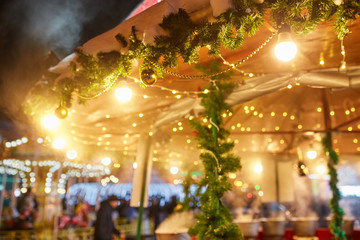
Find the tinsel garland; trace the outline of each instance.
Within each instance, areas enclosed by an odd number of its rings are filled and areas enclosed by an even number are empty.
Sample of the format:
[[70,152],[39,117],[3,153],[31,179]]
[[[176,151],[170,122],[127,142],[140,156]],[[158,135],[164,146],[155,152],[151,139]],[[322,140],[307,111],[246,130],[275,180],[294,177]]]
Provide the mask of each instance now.
[[336,240],[346,240],[345,235],[342,227],[344,212],[340,207],[339,203],[341,198],[340,192],[337,186],[338,181],[337,172],[335,167],[338,163],[338,157],[337,153],[333,150],[332,145],[332,141],[331,132],[327,132],[326,136],[323,139],[323,143],[324,151],[328,158],[328,166],[330,178],[329,184],[332,192],[332,197],[329,204],[331,211],[333,215],[331,221],[331,228],[330,226],[331,231],[334,235]]
[[162,78],[163,73],[159,66],[169,69],[177,66],[180,56],[185,63],[198,63],[199,49],[208,46],[210,55],[219,56],[221,47],[236,49],[240,47],[246,36],[252,36],[261,27],[265,20],[266,12],[270,12],[270,17],[275,26],[286,22],[295,33],[306,33],[312,31],[320,21],[328,20],[335,16],[335,30],[340,40],[350,32],[347,25],[353,21],[360,10],[360,4],[358,0],[347,0],[338,6],[333,0],[267,0],[261,4],[251,0],[233,0],[233,7],[217,17],[215,21],[192,22],[185,10],[179,9],[178,13],[167,15],[160,25],[167,34],[166,36],[156,36],[153,44],[146,44],[138,38],[135,25],[128,39],[120,34],[114,36],[119,43],[119,50],[128,46],[128,51],[125,55],[117,51],[106,53],[99,53],[95,56],[90,55],[77,48],[76,52],[78,57],[70,66],[74,77],[54,81],[56,77],[44,79],[45,86],[34,90],[33,95],[39,94],[57,96],[56,98],[51,98],[51,102],[46,98],[44,103],[37,95],[26,103],[31,107],[44,110],[44,106],[50,105],[57,106],[60,102],[65,106],[70,106],[75,92],[79,96],[79,101],[83,102],[105,89],[108,85],[110,80],[119,75],[126,76],[131,72],[131,60],[141,60],[140,70],[151,68]]
[[[197,139],[199,148],[203,150],[200,156],[204,169],[203,177],[198,186],[198,191],[201,207],[201,213],[196,216],[197,222],[189,231],[189,235],[196,235],[199,240],[241,239],[242,235],[237,225],[233,223],[232,216],[228,208],[223,205],[220,200],[226,191],[231,190],[231,185],[228,178],[228,174],[237,171],[241,169],[240,158],[231,153],[235,143],[227,141],[230,132],[224,128],[222,113],[228,113],[232,110],[229,105],[225,103],[226,97],[230,94],[234,87],[234,85],[225,81],[230,78],[230,74],[224,74],[213,78],[217,81],[212,84],[208,89],[210,90],[208,94],[200,94],[201,100],[201,104],[205,110],[202,116],[209,120],[212,125],[210,129],[207,124],[194,119],[190,120],[190,124],[198,133]],[[202,69],[207,70],[211,73],[220,70],[220,63],[214,62],[208,67]],[[206,188],[205,192],[201,192],[202,188]]]

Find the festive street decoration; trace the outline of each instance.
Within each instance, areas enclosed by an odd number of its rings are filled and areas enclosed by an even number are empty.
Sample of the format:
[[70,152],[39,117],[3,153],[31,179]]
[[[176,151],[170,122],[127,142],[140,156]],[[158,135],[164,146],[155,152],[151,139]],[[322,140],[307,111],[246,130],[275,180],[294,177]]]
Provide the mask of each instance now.
[[[252,37],[264,23],[266,18],[271,17],[270,22],[274,22],[277,28],[283,24],[287,24],[296,33],[309,33],[322,21],[330,20],[335,15],[334,27],[339,39],[343,39],[350,31],[347,26],[355,19],[360,10],[360,3],[356,0],[349,0],[341,2],[331,0],[323,1],[312,0],[288,1],[283,0],[271,1],[263,1],[243,0],[233,0],[232,7],[218,16],[215,21],[209,21],[193,22],[188,14],[183,9],[164,17],[160,27],[168,34],[161,36],[156,36],[153,44],[145,44],[137,35],[136,26],[134,26],[132,32],[128,38],[119,34],[115,36],[119,43],[119,49],[128,47],[128,52],[119,51],[101,52],[94,56],[86,53],[80,49],[75,50],[77,57],[76,61],[69,64],[74,76],[58,79],[57,74],[52,74],[50,79],[45,79],[46,85],[39,86],[33,91],[33,95],[49,96],[49,98],[35,96],[28,101],[28,105],[48,106],[62,99],[64,106],[70,107],[74,94],[78,96],[80,102],[97,97],[111,88],[119,76],[128,76],[131,71],[131,61],[136,60],[142,61],[139,69],[141,73],[146,69],[152,69],[160,78],[166,73],[172,72],[168,69],[176,67],[180,58],[187,64],[199,62],[199,49],[203,47],[209,47],[209,55],[220,56],[220,49],[223,47],[234,50],[240,47],[246,36]],[[174,77],[179,74],[173,72]],[[223,73],[223,68],[218,70]],[[207,75],[198,77],[203,78]]]
[[[198,240],[209,239],[240,239],[242,236],[237,225],[232,222],[232,217],[230,211],[221,202],[221,198],[225,192],[231,190],[231,184],[228,178],[228,174],[241,169],[240,158],[231,153],[234,143],[226,141],[229,135],[229,131],[224,128],[222,114],[231,111],[230,106],[224,102],[226,98],[234,88],[233,84],[226,82],[230,77],[229,73],[212,78],[215,80],[209,88],[210,93],[199,95],[202,99],[201,104],[205,109],[203,117],[209,119],[212,127],[208,129],[208,125],[195,119],[189,121],[191,126],[197,130],[199,134],[197,138],[199,147],[205,151],[199,155],[204,165],[204,177],[198,185],[198,193],[200,197],[201,213],[196,216],[198,222],[189,231],[189,235],[197,235]],[[216,62],[212,62],[211,66],[207,68],[202,68],[203,71],[217,72],[221,66]],[[202,187],[206,187],[205,192],[200,193]]]
[[67,108],[64,107],[60,105],[57,109],[56,107],[55,114],[55,116],[59,118],[59,119],[63,119],[67,117],[68,113],[68,112]]
[[142,83],[144,83],[146,85],[153,85],[157,80],[157,76],[153,70],[151,69],[146,69],[141,72],[141,79]]
[[344,212],[340,207],[339,203],[341,198],[340,192],[337,186],[338,181],[337,172],[335,166],[338,162],[338,157],[337,153],[333,150],[332,145],[332,136],[331,132],[327,132],[326,136],[323,139],[323,143],[324,151],[328,158],[328,166],[330,178],[329,184],[332,192],[332,197],[329,204],[331,211],[333,215],[331,220],[331,224],[330,228],[332,232],[337,240],[346,240],[345,234],[342,227]]

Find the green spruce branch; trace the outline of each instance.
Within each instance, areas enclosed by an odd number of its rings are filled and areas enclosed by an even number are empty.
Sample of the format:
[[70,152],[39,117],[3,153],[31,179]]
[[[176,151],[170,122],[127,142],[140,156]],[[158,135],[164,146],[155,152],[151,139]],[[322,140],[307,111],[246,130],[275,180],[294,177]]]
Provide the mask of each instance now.
[[[200,197],[201,213],[196,216],[197,222],[189,231],[189,235],[196,235],[199,240],[234,239],[241,239],[242,235],[236,224],[234,224],[230,210],[225,207],[220,200],[226,191],[231,190],[231,186],[228,176],[229,173],[237,171],[241,169],[240,158],[231,153],[234,146],[234,142],[228,142],[229,131],[224,128],[222,114],[231,112],[231,108],[225,101],[226,97],[230,94],[234,87],[234,85],[225,81],[231,78],[230,73],[217,76],[215,81],[209,88],[210,92],[207,94],[201,94],[201,104],[205,109],[203,116],[211,122],[212,126],[210,129],[207,124],[194,119],[190,121],[191,126],[198,132],[198,147],[204,151],[199,155],[204,167],[204,174],[202,179],[198,186],[198,194]],[[200,68],[207,73],[212,73],[219,70],[221,64],[217,62],[212,62],[210,66]],[[206,189],[204,193],[200,193],[202,188]]]
[[[59,98],[56,102],[61,102],[66,106],[71,106],[74,93],[79,96],[79,102],[84,103],[86,99],[97,94],[107,87],[109,82],[119,75],[125,77],[131,73],[131,61],[137,60],[141,63],[139,71],[150,68],[156,72],[159,77],[163,77],[164,69],[170,70],[177,67],[179,59],[189,64],[198,62],[200,48],[205,47],[209,48],[208,55],[219,56],[221,47],[236,49],[240,47],[246,37],[254,35],[263,24],[268,12],[270,12],[270,20],[277,26],[282,23],[287,23],[296,33],[306,33],[312,31],[317,26],[319,22],[329,20],[335,17],[335,30],[340,40],[350,32],[347,25],[354,21],[360,10],[360,4],[358,0],[347,0],[340,6],[335,5],[333,0],[267,0],[262,4],[257,4],[250,0],[233,0],[234,7],[217,17],[215,21],[210,21],[193,22],[185,10],[179,9],[178,13],[173,13],[165,17],[160,25],[167,34],[162,36],[156,36],[153,44],[145,44],[137,35],[135,25],[128,39],[119,33],[115,37],[119,44],[119,50],[128,47],[126,54],[116,51],[105,53],[99,53],[95,56],[86,53],[79,49],[75,50],[78,58],[70,64],[73,76],[54,81],[49,80],[46,86],[53,95]],[[29,102],[45,106],[50,103],[41,103],[41,98],[34,97],[38,100]],[[33,91],[33,95],[39,94],[39,91]]]
[[345,240],[345,234],[342,227],[344,212],[340,207],[339,203],[341,199],[341,195],[339,190],[337,186],[338,181],[337,172],[335,167],[338,163],[338,157],[337,153],[333,150],[332,145],[332,141],[331,132],[327,132],[327,133],[323,140],[324,151],[328,158],[328,166],[329,170],[330,180],[329,184],[332,192],[332,197],[329,204],[331,211],[333,215],[331,221],[331,225],[330,227],[331,231],[334,235],[336,240]]

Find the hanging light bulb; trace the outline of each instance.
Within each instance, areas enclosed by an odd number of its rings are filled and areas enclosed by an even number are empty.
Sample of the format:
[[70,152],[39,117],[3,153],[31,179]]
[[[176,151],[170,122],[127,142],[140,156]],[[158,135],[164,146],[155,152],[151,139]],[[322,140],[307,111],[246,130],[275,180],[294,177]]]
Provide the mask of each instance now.
[[127,102],[131,99],[132,95],[132,90],[126,86],[126,81],[121,81],[120,86],[115,92],[115,95],[118,101],[119,100],[121,102]]
[[282,61],[286,62],[291,60],[296,56],[297,50],[296,44],[293,42],[290,33],[290,28],[286,25],[284,25],[281,29],[281,30],[278,34],[278,42],[276,46],[275,47],[275,56],[281,61]]
[[45,116],[42,120],[42,123],[45,128],[50,130],[54,130],[58,127],[60,123],[58,118],[53,115],[49,115]]

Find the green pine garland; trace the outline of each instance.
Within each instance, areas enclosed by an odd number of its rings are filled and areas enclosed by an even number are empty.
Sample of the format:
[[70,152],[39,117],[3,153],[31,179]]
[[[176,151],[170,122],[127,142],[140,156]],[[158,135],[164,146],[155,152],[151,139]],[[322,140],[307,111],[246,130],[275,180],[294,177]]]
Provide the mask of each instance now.
[[191,171],[188,171],[188,172],[185,178],[182,183],[183,188],[184,198],[182,202],[180,203],[181,205],[181,209],[179,209],[179,211],[183,211],[185,212],[190,210],[194,207],[196,207],[197,201],[195,200],[195,196],[192,194],[190,190],[192,185],[196,183],[195,182],[191,175]]
[[327,132],[326,137],[323,138],[324,153],[329,157],[328,166],[329,170],[330,180],[329,184],[332,192],[332,197],[329,204],[331,212],[332,212],[333,216],[331,220],[331,232],[335,235],[335,239],[340,240],[346,240],[344,232],[342,229],[342,227],[344,212],[340,207],[339,203],[341,198],[340,192],[337,186],[338,181],[337,172],[335,167],[338,163],[338,156],[332,147],[332,141],[331,132]]
[[60,104],[71,107],[74,91],[79,97],[79,102],[83,103],[108,87],[111,81],[115,80],[119,75],[125,77],[131,73],[131,60],[141,60],[140,71],[150,68],[154,70],[160,78],[164,74],[160,66],[168,69],[177,67],[179,56],[186,63],[197,63],[199,59],[199,48],[208,47],[210,55],[219,56],[221,46],[231,49],[236,49],[240,47],[246,36],[252,36],[264,23],[267,11],[270,11],[271,20],[276,27],[285,22],[297,33],[306,33],[312,31],[319,22],[328,20],[335,16],[335,30],[340,40],[350,32],[347,25],[352,22],[360,11],[360,2],[356,0],[347,0],[340,6],[335,5],[333,0],[267,0],[262,4],[257,4],[250,0],[233,0],[234,8],[228,10],[216,18],[216,21],[208,22],[209,21],[193,22],[187,13],[182,9],[165,17],[160,25],[167,33],[167,35],[155,37],[154,44],[145,44],[137,36],[135,25],[128,39],[119,33],[115,37],[119,44],[119,49],[128,47],[128,51],[125,55],[117,51],[106,53],[99,53],[95,56],[90,55],[79,49],[76,50],[77,58],[70,66],[74,77],[61,79],[55,81],[56,77],[52,76],[43,80],[47,84],[33,91],[33,95],[52,95],[51,101],[34,96],[35,100],[29,99],[26,104],[32,109],[27,111],[32,113],[38,109],[44,111],[44,106],[55,106]]
[[[219,201],[225,192],[231,190],[231,185],[228,178],[228,174],[241,169],[240,158],[231,153],[234,143],[227,141],[230,132],[223,127],[222,114],[230,112],[231,108],[225,101],[226,97],[230,94],[234,87],[234,85],[225,81],[231,78],[229,74],[224,74],[213,79],[216,80],[208,89],[211,91],[207,94],[201,94],[201,104],[205,109],[203,116],[213,123],[211,129],[206,124],[194,119],[190,121],[191,126],[197,130],[198,134],[197,138],[199,147],[205,151],[199,155],[204,167],[204,176],[198,186],[198,194],[204,186],[206,191],[200,194],[201,213],[196,216],[198,222],[189,231],[189,235],[196,235],[199,240],[241,239],[242,235],[237,225],[232,222],[232,216],[229,210]],[[207,68],[210,73],[220,70],[220,63],[214,62]]]

